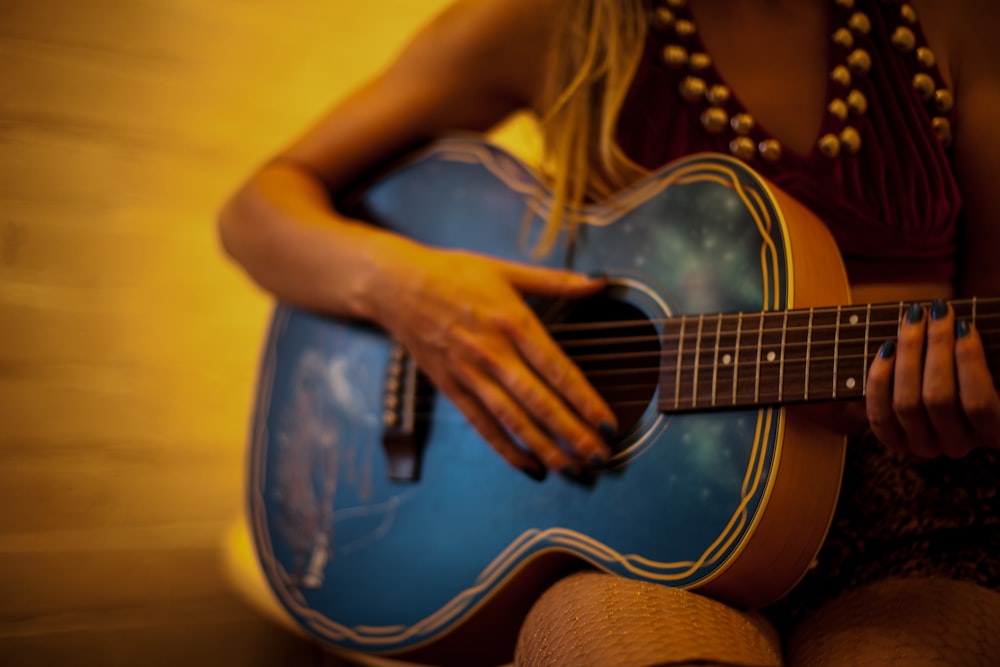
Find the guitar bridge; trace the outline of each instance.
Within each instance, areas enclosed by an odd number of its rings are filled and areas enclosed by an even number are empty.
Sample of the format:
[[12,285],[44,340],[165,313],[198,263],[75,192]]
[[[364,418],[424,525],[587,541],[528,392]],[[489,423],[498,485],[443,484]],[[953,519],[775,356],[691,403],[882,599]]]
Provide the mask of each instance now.
[[383,406],[383,445],[387,458],[388,477],[392,480],[413,482],[419,479],[422,451],[426,441],[431,395],[430,383],[417,367],[416,363],[401,344],[394,343],[387,366]]

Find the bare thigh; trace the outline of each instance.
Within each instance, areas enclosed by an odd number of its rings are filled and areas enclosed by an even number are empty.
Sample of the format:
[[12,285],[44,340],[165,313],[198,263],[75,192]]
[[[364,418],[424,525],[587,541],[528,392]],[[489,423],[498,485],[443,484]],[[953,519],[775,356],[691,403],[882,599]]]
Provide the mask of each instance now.
[[994,667],[1000,664],[1000,593],[968,583],[941,579],[910,578],[885,580],[848,593],[828,604],[802,622],[789,636],[786,655],[789,667],[880,667],[903,666]]
[[515,663],[520,667],[640,667],[693,664],[702,665],[736,665],[748,667],[779,667],[781,663],[780,642],[772,627],[759,615],[739,611],[691,592],[592,572],[574,574],[554,584],[534,605],[521,629]]

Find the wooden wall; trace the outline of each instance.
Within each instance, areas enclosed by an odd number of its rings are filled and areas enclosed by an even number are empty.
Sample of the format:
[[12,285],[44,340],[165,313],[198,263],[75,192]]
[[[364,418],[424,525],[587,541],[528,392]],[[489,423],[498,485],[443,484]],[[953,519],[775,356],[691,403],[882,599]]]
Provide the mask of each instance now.
[[213,221],[220,202],[256,163],[299,131],[333,100],[377,70],[417,26],[445,3],[441,0],[0,0],[0,665],[312,665],[318,654],[246,609],[223,579],[219,550],[223,532],[241,509],[244,441],[257,356],[270,302],[219,253]]

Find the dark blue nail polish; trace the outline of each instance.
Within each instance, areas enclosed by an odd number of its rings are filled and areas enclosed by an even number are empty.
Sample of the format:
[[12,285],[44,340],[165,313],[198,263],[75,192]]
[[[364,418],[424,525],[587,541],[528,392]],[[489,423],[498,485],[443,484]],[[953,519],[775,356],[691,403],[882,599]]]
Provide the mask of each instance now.
[[599,433],[605,441],[612,439],[616,434],[616,429],[614,425],[609,422],[605,421],[600,423],[599,428]]
[[930,312],[932,319],[937,320],[942,319],[948,315],[948,306],[946,301],[941,299],[935,299],[931,304]]
[[964,337],[969,334],[970,330],[970,326],[967,320],[961,319],[955,322],[955,334],[956,338],[960,338]]
[[607,458],[598,454],[594,454],[596,455],[591,456],[588,462],[590,468],[597,470],[603,469],[607,466],[608,462]]
[[566,466],[559,471],[566,479],[584,486],[589,486],[593,484],[596,478],[593,472],[579,469],[570,466]]
[[908,323],[915,324],[922,321],[924,312],[922,305],[915,302],[908,306],[906,318]]
[[884,342],[880,349],[880,357],[884,359],[888,359],[892,357],[894,353],[896,345],[895,340],[889,339]]
[[522,471],[530,478],[536,481],[540,482],[545,480],[547,476],[547,471],[541,464],[536,466],[526,466],[522,468]]

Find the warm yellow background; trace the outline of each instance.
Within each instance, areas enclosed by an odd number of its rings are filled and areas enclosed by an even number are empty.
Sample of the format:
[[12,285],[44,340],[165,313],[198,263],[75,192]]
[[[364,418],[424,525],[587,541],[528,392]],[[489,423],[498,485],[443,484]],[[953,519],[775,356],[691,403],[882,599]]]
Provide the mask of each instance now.
[[334,100],[382,67],[415,28],[446,3],[438,0],[0,0],[0,664],[119,665],[286,664],[316,657],[243,608],[223,581],[218,548],[225,528],[241,508],[244,443],[258,351],[270,304],[219,252],[213,218],[222,199],[258,161],[289,139]]

